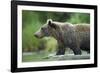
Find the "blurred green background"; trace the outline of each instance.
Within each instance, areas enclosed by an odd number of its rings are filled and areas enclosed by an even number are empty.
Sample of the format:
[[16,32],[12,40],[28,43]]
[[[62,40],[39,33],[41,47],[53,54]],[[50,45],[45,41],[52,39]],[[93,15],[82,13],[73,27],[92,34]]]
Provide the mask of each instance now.
[[[57,46],[57,41],[53,38],[49,38],[51,37],[47,38],[39,39],[34,36],[34,33],[40,29],[40,27],[46,23],[47,19],[52,19],[53,21],[64,22],[69,22],[73,24],[82,23],[90,23],[90,14],[86,13],[77,13],[73,12],[75,13],[69,12],[53,12],[41,11],[37,11],[23,10],[22,13],[22,50],[23,54],[25,52],[34,52],[36,53],[37,51],[37,55],[40,51],[45,51],[51,53],[49,52],[53,52],[55,51]],[[23,57],[23,61],[25,61],[27,59],[28,61],[29,57],[25,56],[27,57]],[[33,56],[31,57],[36,57],[34,56]]]

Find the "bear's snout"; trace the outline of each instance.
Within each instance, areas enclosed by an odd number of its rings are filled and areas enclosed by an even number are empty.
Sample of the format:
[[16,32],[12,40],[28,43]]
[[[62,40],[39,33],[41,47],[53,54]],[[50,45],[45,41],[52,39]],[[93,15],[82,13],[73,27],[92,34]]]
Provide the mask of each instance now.
[[36,34],[33,35],[38,38],[38,35]]
[[37,38],[42,38],[43,34],[41,32],[37,32],[33,34],[35,35],[34,36]]

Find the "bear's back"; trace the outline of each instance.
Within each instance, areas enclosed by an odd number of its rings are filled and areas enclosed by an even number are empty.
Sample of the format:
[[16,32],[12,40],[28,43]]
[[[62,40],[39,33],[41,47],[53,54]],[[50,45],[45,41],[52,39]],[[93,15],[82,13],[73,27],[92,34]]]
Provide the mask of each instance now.
[[90,32],[90,25],[88,24],[77,24],[79,25],[75,25],[75,31],[80,32]]

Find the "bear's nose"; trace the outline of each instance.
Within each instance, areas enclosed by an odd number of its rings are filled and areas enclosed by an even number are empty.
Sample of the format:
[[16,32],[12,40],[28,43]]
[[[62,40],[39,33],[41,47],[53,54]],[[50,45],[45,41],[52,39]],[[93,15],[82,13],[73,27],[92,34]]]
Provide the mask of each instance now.
[[38,37],[37,34],[34,34],[35,37]]

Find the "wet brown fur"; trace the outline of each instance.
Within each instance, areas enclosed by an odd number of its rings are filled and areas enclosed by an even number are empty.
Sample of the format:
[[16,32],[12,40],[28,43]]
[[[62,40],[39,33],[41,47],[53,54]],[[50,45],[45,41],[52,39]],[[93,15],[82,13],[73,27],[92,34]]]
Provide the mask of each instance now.
[[[48,33],[49,35],[48,36],[54,37],[57,41],[58,43],[58,49],[56,55],[61,55],[65,54],[65,50],[67,50],[64,48],[68,48],[72,49],[75,55],[79,55],[82,54],[81,50],[84,50],[88,52],[89,54],[90,50],[90,28],[89,24],[85,25],[87,24],[83,25],[82,24],[80,25],[73,25],[70,23],[63,23],[52,21],[51,20],[47,22],[48,23],[41,28],[45,28],[45,29]],[[39,32],[43,35],[39,35],[37,33],[38,36],[42,36],[43,37],[47,35],[44,35],[46,33],[42,31],[41,33],[41,31]]]

